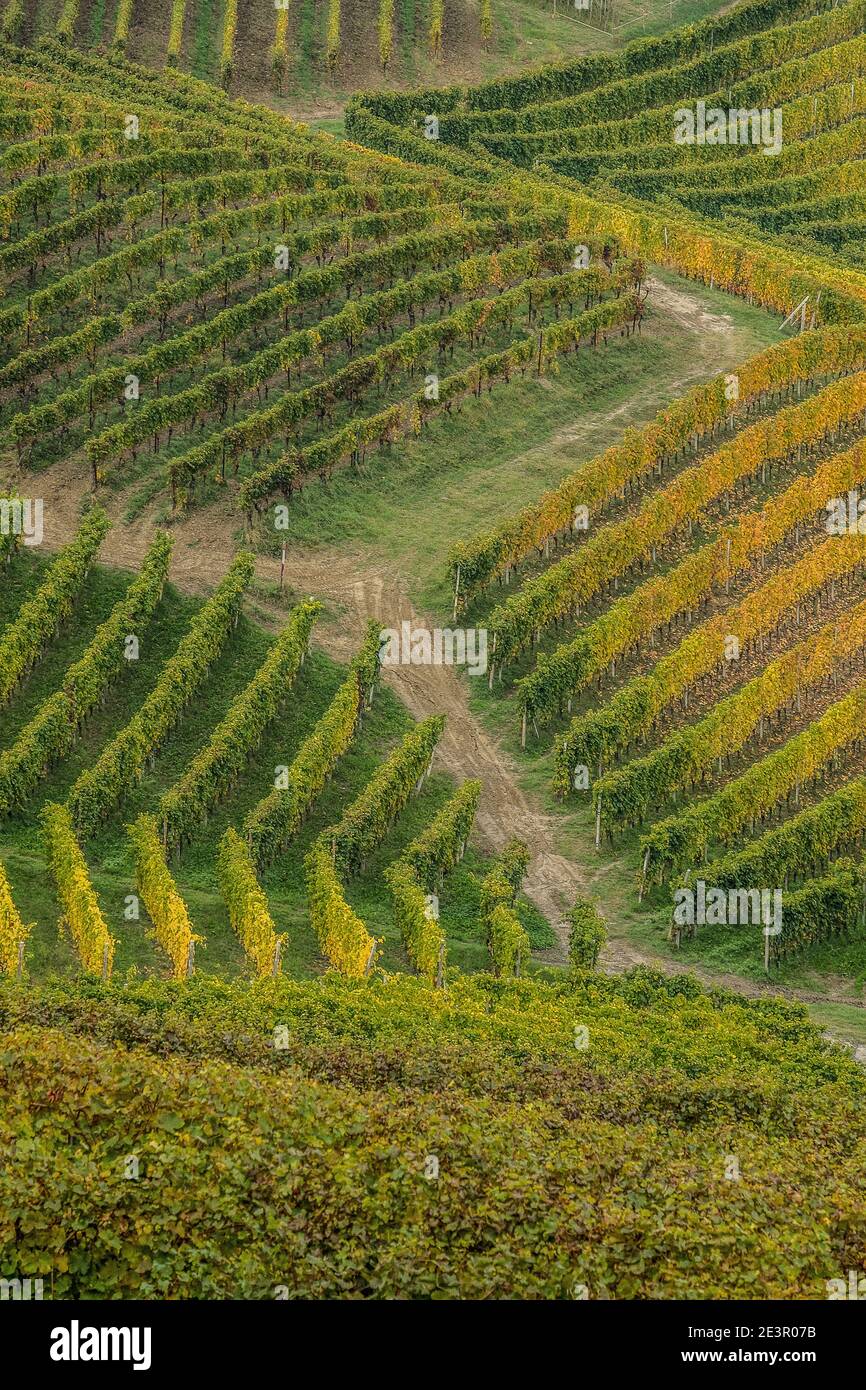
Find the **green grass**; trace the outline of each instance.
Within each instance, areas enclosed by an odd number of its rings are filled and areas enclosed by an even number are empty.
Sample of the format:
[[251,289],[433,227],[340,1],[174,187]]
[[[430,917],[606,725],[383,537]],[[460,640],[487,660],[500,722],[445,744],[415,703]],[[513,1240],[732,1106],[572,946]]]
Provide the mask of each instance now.
[[329,117],[311,118],[306,123],[312,128],[336,136],[345,136],[345,118],[341,115],[336,117]]
[[808,1007],[810,1016],[815,1024],[823,1028],[835,1039],[848,1042],[853,1045],[866,1043],[866,1011],[860,1006],[830,1003],[826,1004],[811,1003]]
[[88,40],[91,46],[95,47],[103,43],[107,0],[93,0],[90,11],[88,31]]
[[[135,893],[133,866],[124,828],[143,810],[153,810],[260,665],[271,639],[265,630],[245,617],[181,721],[138,786],[130,788],[119,809],[84,848],[110,929],[119,940],[114,969],[164,974],[166,965],[145,921],[126,920],[128,898]],[[44,866],[37,813],[46,800],[63,800],[80,771],[91,765],[106,742],[130,720],[183,633],[197,603],[169,586],[155,622],[142,636],[140,661],[112,688],[105,707],[91,718],[71,755],[51,773],[22,816],[0,826],[0,851],[23,915],[36,924],[28,949],[29,967],[35,974],[76,968],[70,943],[57,935],[58,904]],[[344,673],[322,653],[315,650],[241,783],[172,865],[197,929],[208,942],[198,949],[197,968],[211,974],[232,975],[248,969],[215,885],[214,848],[229,824],[239,827],[246,813],[271,788],[275,767],[288,763],[329,703]],[[338,818],[342,809],[362,789],[383,757],[411,724],[410,716],[386,687],[381,689],[354,745],[348,752],[296,842],[262,877],[279,929],[288,932],[283,969],[300,978],[324,968],[308,918],[302,860],[314,836]],[[115,571],[93,570],[70,623],[0,718],[0,747],[12,741],[44,698],[60,685],[66,667],[81,655],[97,623],[103,620],[129,580]],[[385,937],[384,968],[408,968],[380,872],[421,829],[451,792],[450,779],[436,774],[412,802],[362,876],[349,886],[349,897],[377,936]],[[467,969],[487,968],[487,953],[477,927],[479,882],[487,868],[471,851],[440,893],[442,919],[452,945],[451,960]],[[0,627],[36,585],[44,562],[19,555],[0,594]],[[554,944],[550,928],[527,903],[521,909],[533,942],[541,948]]]
[[415,54],[418,37],[417,31],[419,0],[400,0],[400,5],[395,7],[395,50],[399,52],[402,60],[401,70],[404,75],[404,80],[414,85],[415,81]]
[[324,60],[317,47],[316,22],[316,0],[297,0],[296,15],[289,20],[289,60],[286,83],[290,92],[298,91],[308,98],[312,91],[315,73]]
[[223,11],[223,0],[192,0],[195,6],[193,36],[193,49],[189,59],[189,69],[194,76],[203,80],[217,80],[222,31]]
[[[620,437],[626,426],[646,422],[686,388],[729,368],[777,339],[776,321],[759,309],[664,273],[658,277],[667,285],[687,291],[705,310],[730,317],[734,332],[722,355],[712,333],[689,330],[665,311],[649,312],[639,338],[612,338],[609,346],[561,359],[559,375],[539,381],[530,374],[465,405],[460,414],[436,419],[421,440],[399,444],[371,458],[363,474],[348,470],[336,473],[327,485],[313,480],[292,502],[286,538],[293,544],[358,547],[404,577],[408,594],[418,606],[445,617],[451,608],[446,559],[454,543],[502,520]],[[262,526],[261,543],[275,547],[278,541]]]

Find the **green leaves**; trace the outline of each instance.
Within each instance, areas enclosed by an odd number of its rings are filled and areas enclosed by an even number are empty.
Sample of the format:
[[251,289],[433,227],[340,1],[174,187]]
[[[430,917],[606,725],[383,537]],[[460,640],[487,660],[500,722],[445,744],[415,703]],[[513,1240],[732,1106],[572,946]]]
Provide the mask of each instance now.
[[306,885],[311,920],[324,956],[338,973],[350,979],[360,979],[369,974],[375,961],[377,944],[346,900],[328,843],[321,836],[313,845],[305,860]]
[[253,861],[249,849],[231,826],[226,832],[220,844],[217,857],[217,871],[220,890],[228,909],[231,926],[260,977],[276,973],[278,944],[286,938],[277,935],[266,897],[258,882]]
[[[362,869],[364,860],[385,837],[391,826],[429,770],[433,752],[444,728],[445,716],[432,716],[411,730],[344,813],[339,824],[323,832],[305,859],[308,898],[312,920],[324,955],[339,972],[356,979],[369,973],[375,960],[376,942],[346,901],[339,874],[355,875]],[[441,844],[443,855],[453,848],[452,838],[469,813],[472,795],[468,790],[449,817],[439,821],[427,844],[430,849],[434,843]],[[405,872],[400,876],[400,886],[408,887]],[[413,905],[417,909],[417,896],[413,896]],[[425,952],[425,971],[429,963]]]
[[172,962],[174,977],[184,979],[191,963],[191,950],[194,942],[201,941],[201,937],[193,933],[187,909],[168,868],[161,843],[156,818],[142,814],[128,830],[135,854],[137,887],[154,925],[157,940]]
[[94,556],[109,528],[108,518],[101,508],[94,507],[84,518],[74,539],[53,562],[46,579],[32,598],[23,605],[14,621],[8,625],[0,636],[0,709],[8,702],[12,693],[43,653],[60,625],[70,614]]
[[[659,808],[681,788],[691,788],[705,775],[713,761],[739,752],[764,723],[802,695],[821,688],[853,654],[866,646],[866,604],[861,603],[776,659],[737,692],[715,703],[709,713],[696,723],[673,733],[650,753],[604,775],[593,782],[593,803],[602,805],[602,824],[607,828],[640,823],[651,809]],[[731,614],[724,615],[729,627]]]
[[312,627],[321,609],[321,604],[310,601],[300,605],[293,611],[285,628],[273,645],[267,657],[248,685],[239,695],[204,747],[197,753],[178,781],[161,798],[157,814],[166,848],[175,849],[203,823],[218,800],[228,793],[260,742],[265,731],[282,708],[306,655]]
[[416,788],[428,773],[435,748],[444,730],[445,715],[429,716],[413,728],[374,775],[359,796],[345,811],[338,825],[323,832],[322,841],[332,848],[339,869],[352,877],[360,871],[363,861],[382,840]]
[[298,751],[286,774],[286,785],[273,790],[248,813],[243,828],[254,864],[260,868],[271,862],[296,832],[324,787],[337,762],[350,745],[358,728],[363,708],[369,702],[379,667],[380,628],[378,623],[370,622],[364,642],[352,661],[348,674],[328,708]]
[[[754,1297],[756,1269],[762,1296],[786,1299],[826,1298],[826,1278],[847,1268],[843,1252],[862,1229],[866,1088],[861,1070],[845,1051],[827,1045],[800,1005],[779,999],[750,1000],[645,969],[616,979],[581,972],[569,983],[456,976],[440,991],[415,978],[222,981],[56,981],[24,990],[1,983],[0,1122],[0,1265],[15,1271],[24,1241],[30,1270],[53,1282],[57,1298],[272,1298],[275,1286],[288,1285],[292,1298],[567,1299],[579,1281],[595,1296],[681,1299]],[[725,1154],[738,1155],[743,1181],[726,1180]],[[141,1162],[139,1181],[124,1179],[124,1159],[134,1153]],[[575,1024],[586,1027],[589,1047],[575,1048]],[[287,1050],[272,1045],[277,1024],[286,1027]]]
[[418,972],[430,981],[444,971],[445,934],[437,911],[432,911],[428,899],[451,868],[462,858],[474,820],[481,790],[481,782],[468,780],[459,788],[422,832],[385,871],[384,877],[393,895],[398,926],[411,963]]
[[87,973],[110,978],[116,941],[110,934],[90,879],[86,861],[75,836],[71,818],[66,807],[48,802],[42,813],[43,834],[50,867],[79,960]]
[[746,825],[769,815],[801,785],[818,777],[834,755],[866,732],[866,683],[861,682],[847,695],[830,706],[823,715],[714,794],[689,806],[684,812],[658,821],[641,839],[640,848],[650,873],[656,877],[671,869],[677,870],[700,861],[715,843],[729,844],[741,836]]
[[19,948],[26,940],[33,928],[33,924],[24,924],[14,902],[11,889],[2,861],[0,861],[0,972],[12,975],[17,973],[19,960]]
[[142,776],[147,757],[156,750],[199,687],[222,649],[237,618],[245,590],[253,576],[254,564],[251,554],[242,551],[236,556],[223,580],[213,594],[192,619],[189,630],[163,669],[160,679],[130,723],[105,747],[94,765],[83,772],[70,791],[67,804],[79,833],[88,836],[117,803],[125,786],[134,784]]
[[125,667],[124,643],[128,635],[142,637],[160,601],[167,576],[171,547],[170,537],[164,532],[159,532],[145,557],[140,574],[132,581],[126,593],[97,631],[82,657],[67,671],[61,689],[44,701],[12,745],[0,753],[0,816],[6,815],[22,804],[51,764],[64,756],[74,746],[83,725],[103,696],[110,682]]
[[859,844],[866,827],[866,779],[856,778],[778,826],[772,828],[739,850],[728,853],[703,867],[701,875],[708,886],[747,887],[777,884],[787,887],[828,867],[835,854]]
[[568,915],[569,929],[569,960],[573,970],[595,970],[601,950],[607,939],[604,919],[593,903],[589,899],[579,896]]
[[506,846],[481,884],[480,912],[482,924],[486,931],[490,957],[500,976],[518,975],[522,964],[529,961],[531,953],[531,942],[514,909],[516,898],[528,867],[530,857],[527,846],[519,840],[512,840]]

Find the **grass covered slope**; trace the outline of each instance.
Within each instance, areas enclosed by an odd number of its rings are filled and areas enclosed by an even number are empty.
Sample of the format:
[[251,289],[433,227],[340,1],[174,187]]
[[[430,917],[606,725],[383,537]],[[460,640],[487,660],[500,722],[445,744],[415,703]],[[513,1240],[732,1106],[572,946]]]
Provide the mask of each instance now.
[[[864,1077],[848,1056],[824,1043],[799,1006],[703,992],[693,980],[638,971],[617,981],[586,973],[559,983],[456,977],[441,991],[407,977],[347,982],[169,983],[4,985],[0,993],[1,1140],[9,1158],[0,1177],[0,1256],[54,1281],[54,1296],[271,1298],[283,1287],[288,1297],[539,1298],[825,1298],[825,1281],[864,1264],[866,1233],[863,1211]],[[134,1157],[139,1177],[125,1178]]]

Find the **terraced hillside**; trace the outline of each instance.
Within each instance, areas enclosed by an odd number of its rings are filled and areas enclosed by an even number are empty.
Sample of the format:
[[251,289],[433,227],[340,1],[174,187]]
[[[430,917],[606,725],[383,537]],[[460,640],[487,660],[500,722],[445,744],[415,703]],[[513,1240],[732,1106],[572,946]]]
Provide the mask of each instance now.
[[[863,163],[866,87],[866,11],[859,0],[838,5],[812,0],[768,4],[758,0],[662,38],[629,44],[616,55],[584,56],[570,63],[478,86],[408,94],[360,94],[349,109],[349,128],[361,137],[370,118],[415,131],[426,114],[438,116],[438,139],[481,158],[491,157],[565,179],[625,209],[648,203],[676,217],[684,212],[760,240],[768,233],[793,248],[820,254],[826,261],[863,266]],[[379,145],[384,133],[374,125],[367,131]]]
[[[495,387],[507,397],[514,381],[550,382],[560,365],[612,336],[624,346],[646,313],[646,253],[657,255],[655,222],[575,187],[409,134],[371,114],[385,98],[358,98],[353,119],[390,148],[382,157],[226,99],[177,72],[159,79],[127,64],[68,53],[49,40],[38,51],[7,49],[7,232],[3,418],[13,471],[31,489],[46,470],[90,482],[90,500],[123,497],[122,528],[144,515],[176,523],[214,501],[265,555],[295,542],[300,497],[343,473],[369,506],[368,470],[415,440],[439,457],[438,432]],[[706,242],[700,221],[663,229],[667,264],[783,316],[807,298],[811,328],[724,372],[568,475],[536,503],[452,547],[449,606],[490,635],[489,697],[473,700],[521,749],[528,766],[575,815],[567,844],[610,915],[624,906],[658,951],[688,950],[744,972],[790,966],[799,946],[812,946],[817,968],[857,978],[860,872],[848,858],[855,830],[824,850],[819,883],[805,883],[819,860],[793,856],[778,885],[797,930],[761,942],[756,933],[670,932],[669,893],[711,853],[726,851],[850,774],[859,743],[860,536],[825,534],[826,503],[861,483],[865,280],[855,271],[792,251],[743,250],[745,231]],[[262,730],[239,733],[262,700],[253,670],[194,757],[124,819],[151,813],[168,859],[192,836],[210,864],[241,866],[206,823],[211,810],[240,780]],[[4,758],[6,812],[33,825],[41,772],[70,762],[69,701],[76,708],[77,669],[66,661],[55,684],[17,714]],[[161,708],[159,680],[139,717],[117,723],[94,768],[65,785],[75,832],[86,841],[116,808],[181,713],[167,707],[151,733],[149,710]],[[376,959],[372,936],[354,910],[344,916],[340,835],[305,871],[313,916],[302,940],[328,942],[315,903],[343,915],[353,974]],[[440,975],[439,946],[412,946],[411,890],[391,875],[399,933],[428,975]],[[268,918],[251,957],[275,962],[279,932]],[[767,13],[750,6],[726,22],[733,34],[756,31]],[[672,798],[706,790],[706,809],[670,815]],[[193,960],[188,923],[174,952],[176,970]],[[598,878],[603,837],[613,851],[614,876]],[[416,165],[393,159],[395,140],[420,153]],[[674,40],[642,45],[659,62]],[[260,802],[274,773],[254,776]],[[837,37],[849,6],[829,13]],[[95,709],[90,689],[75,725]],[[236,910],[235,938],[252,931]],[[517,591],[491,600],[493,583]],[[464,93],[463,106],[492,99]]]
[[[339,140],[195,79],[185,65],[243,90],[243,7],[165,6],[172,62],[145,52],[145,5],[13,4],[0,51],[0,1087],[0,1266],[3,1285],[39,1277],[57,1299],[820,1299],[846,1297],[865,1261],[862,1050],[863,1026],[866,689],[866,278],[858,248],[863,5],[754,0],[642,41],[489,82],[357,94]],[[768,103],[756,133],[775,152],[676,139],[683,111]],[[278,42],[302,16],[324,22],[335,87],[348,6],[299,5],[267,14]],[[430,6],[447,42],[456,6]],[[113,29],[112,53],[85,52]]]
[[[309,133],[261,110],[230,106],[178,75],[161,89],[141,71],[70,55],[51,43],[38,51],[10,50],[6,77],[7,183],[2,206],[9,240],[1,252],[7,290],[0,325],[5,347],[2,420],[19,468],[34,468],[84,452],[94,487],[142,480],[128,519],[153,496],[164,495],[175,512],[231,486],[241,516],[374,454],[500,383],[549,371],[559,355],[634,330],[643,314],[642,263],[618,255],[615,240],[599,240],[597,265],[576,268],[565,213],[549,216],[530,199],[503,204],[465,180],[413,170]],[[192,91],[200,105],[200,129],[180,114]],[[229,128],[214,146],[213,112],[225,114]],[[101,105],[82,93],[101,83]]]
[[[410,96],[359,95],[348,118],[355,136],[434,166],[501,175],[506,162],[524,168],[521,186],[548,184],[550,203],[568,208],[573,235],[590,237],[603,219],[631,252],[762,304],[786,319],[779,344],[684,397],[498,525],[455,544],[449,566],[455,604],[470,622],[487,624],[494,654],[485,713],[523,752],[527,781],[546,780],[550,795],[568,806],[576,853],[606,899],[631,923],[630,940],[749,974],[780,967],[784,979],[803,981],[825,971],[857,982],[863,963],[861,830],[854,806],[862,768],[862,538],[858,507],[864,477],[863,324],[866,277],[856,268],[862,236],[855,191],[860,169],[863,7],[780,3],[740,7],[695,29],[502,83]],[[675,140],[675,109],[780,104],[781,151]],[[851,243],[827,245],[814,195],[845,189]],[[730,904],[755,908],[760,890],[779,895],[786,926],[777,934],[750,911],[745,922],[729,921]],[[416,126],[438,112],[438,140],[420,138]],[[793,243],[771,210],[785,208],[800,234]]]
[[[531,948],[552,945],[551,929],[526,901],[514,911],[525,862],[496,921],[485,907],[486,877],[498,867],[467,849],[480,788],[469,780],[457,792],[441,772],[426,780],[444,721],[431,718],[416,726],[378,680],[379,629],[372,624],[346,671],[307,647],[319,612],[316,603],[287,604],[271,591],[250,592],[252,557],[242,552],[208,601],[189,601],[165,583],[172,543],[159,533],[135,579],[91,567],[107,521],[96,509],[88,514],[74,542],[49,564],[35,565],[19,554],[8,569],[0,613],[5,676],[0,789],[3,852],[0,858],[0,959],[10,975],[81,969],[98,976],[132,968],[145,975],[316,973],[328,962],[352,976],[368,974],[375,964],[443,976],[448,938],[455,962],[473,970],[494,964],[507,975],[528,965]],[[285,623],[276,638],[259,624]]]

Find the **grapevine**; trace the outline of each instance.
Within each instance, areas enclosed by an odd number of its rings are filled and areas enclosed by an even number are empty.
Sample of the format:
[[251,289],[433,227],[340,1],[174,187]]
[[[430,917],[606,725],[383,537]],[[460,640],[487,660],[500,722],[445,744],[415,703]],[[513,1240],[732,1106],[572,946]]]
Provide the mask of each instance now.
[[783,410],[768,421],[750,426],[733,442],[679,475],[673,482],[645,502],[636,518],[605,527],[572,556],[559,562],[493,611],[489,621],[496,645],[497,666],[504,666],[556,621],[599,592],[604,583],[619,578],[657,546],[670,539],[679,527],[699,519],[707,505],[730,490],[738,481],[760,473],[767,464],[788,459],[805,445],[814,444],[844,425],[852,427],[866,406],[866,373],[860,373],[832,384],[810,400]]
[[252,577],[253,561],[249,553],[241,552],[232,563],[224,579],[211,597],[194,616],[188,630],[174,654],[164,666],[158,682],[130,723],[105,747],[94,765],[83,772],[70,790],[67,806],[78,831],[86,836],[92,832],[116,804],[124,789],[140,780],[148,758],[152,758],[162,741],[180,718],[185,707],[201,685],[228,638],[229,632],[236,622],[244,592]]
[[265,895],[258,882],[254,866],[247,846],[234,829],[228,828],[220,844],[217,859],[217,868],[220,890],[228,909],[232,928],[260,976],[276,974],[280,950],[286,936],[277,934]]
[[169,871],[159,837],[157,821],[153,816],[143,815],[128,829],[135,853],[137,888],[154,926],[157,941],[172,961],[174,978],[184,978],[190,971],[194,943],[203,939],[193,932],[187,908]]
[[440,58],[442,53],[443,24],[444,20],[444,0],[430,0],[430,13],[428,34],[431,54],[435,58]]
[[57,39],[73,44],[75,40],[75,29],[78,16],[79,0],[64,0],[56,28]]
[[224,15],[221,52],[219,70],[219,76],[222,86],[228,88],[234,75],[234,49],[236,34],[238,0],[226,0]]
[[125,50],[128,40],[134,4],[134,0],[118,0],[118,6],[114,30],[113,45],[116,51],[122,54]]
[[[583,629],[577,637],[538,662],[535,671],[519,682],[518,695],[525,717],[544,719],[580,690],[662,626],[706,603],[713,591],[728,584],[738,572],[766,554],[800,526],[823,512],[828,497],[843,495],[866,479],[866,446],[863,442],[821,464],[813,476],[803,476],[757,511],[744,513],[735,524],[663,575],[645,582]],[[831,537],[734,608],[697,628],[673,654],[661,660],[652,676],[631,682],[626,690],[615,694],[606,708],[590,717],[615,735],[600,742],[591,734],[592,756],[581,757],[579,718],[557,748],[557,764],[560,772],[566,761],[592,763],[647,730],[667,703],[724,660],[726,637],[735,631],[744,645],[771,626],[786,608],[862,564],[864,539],[856,533],[842,538]],[[565,793],[567,779],[557,788]]]
[[329,72],[333,74],[339,61],[341,41],[340,27],[341,17],[341,0],[328,0],[326,42],[326,59]]
[[591,518],[601,512],[607,502],[656,470],[663,470],[671,458],[763,401],[771,391],[866,364],[866,332],[862,328],[808,333],[764,351],[737,367],[738,399],[732,403],[726,395],[726,375],[720,375],[706,386],[696,388],[657,416],[655,421],[640,430],[627,430],[624,440],[573,473],[556,488],[492,532],[455,547],[450,558],[451,576],[459,600],[466,602],[498,576],[508,576],[517,565],[537,549],[572,533],[576,506],[587,506]]
[[466,782],[434,818],[422,833],[385,872],[384,876],[393,896],[397,923],[410,961],[417,972],[432,982],[438,976],[442,981],[445,961],[445,935],[437,911],[432,909],[430,900],[445,873],[462,858],[477,808],[481,787],[480,782]]
[[53,563],[46,578],[33,597],[23,604],[17,616],[0,635],[0,708],[8,702],[13,692],[40,658],[62,622],[68,618],[87,576],[93,558],[109,527],[108,518],[101,509],[94,508],[86,515],[73,541],[64,549]]
[[296,754],[280,786],[276,787],[249,812],[243,827],[254,864],[259,868],[272,861],[296,832],[324,787],[338,760],[349,746],[357,730],[363,709],[370,703],[379,666],[380,631],[378,623],[371,623],[363,644],[351,663],[348,674],[322,717]]
[[774,752],[767,755],[718,792],[681,813],[656,823],[640,842],[647,874],[656,879],[668,868],[675,869],[704,855],[713,843],[728,845],[742,833],[745,826],[769,815],[793,794],[798,801],[800,790],[810,779],[816,779],[839,752],[862,739],[866,730],[866,689],[862,684],[831,706],[822,716]]
[[480,13],[480,33],[483,45],[485,49],[489,49],[491,38],[492,40],[493,27],[492,0],[481,0]]
[[0,815],[6,815],[22,806],[50,765],[67,754],[76,742],[82,726],[104,696],[109,683],[126,666],[126,645],[130,637],[139,642],[159,605],[167,575],[172,543],[166,533],[159,533],[145,558],[141,571],[96,633],[83,655],[67,672],[60,689],[41,704],[14,742],[0,753]]
[[516,898],[528,867],[529,853],[525,844],[516,839],[508,843],[483,881],[481,887],[480,917],[486,930],[488,949],[492,962],[501,976],[519,975],[523,964],[529,960],[531,949],[529,938],[515,911]]
[[394,0],[379,0],[378,31],[379,55],[383,73],[386,73],[392,56],[393,36]]
[[715,760],[731,756],[788,703],[836,675],[839,666],[847,666],[866,646],[866,603],[862,603],[781,656],[735,694],[718,702],[703,720],[669,736],[656,750],[594,781],[593,803],[602,806],[601,820],[605,828],[641,823],[650,809],[660,806],[680,788],[693,786]]
[[174,66],[180,63],[181,58],[186,7],[186,0],[172,0],[172,4],[166,58],[167,64]]
[[308,601],[294,610],[287,625],[252,680],[234,701],[228,713],[173,786],[163,796],[159,804],[158,815],[164,846],[174,850],[200,826],[219,799],[227,794],[283,705],[306,656],[311,629],[321,606]]
[[2,862],[0,862],[0,973],[14,975],[19,971],[20,954],[27,939],[33,929],[33,923],[25,926],[13,900],[11,888]]
[[271,51],[271,72],[278,91],[282,94],[282,89],[289,65],[288,38],[289,10],[290,0],[279,0],[276,9],[275,36]]
[[377,955],[377,943],[346,901],[328,846],[321,838],[315,842],[305,860],[307,894],[311,918],[323,954],[335,970],[346,977],[359,979],[370,973]]
[[108,929],[91,882],[85,859],[76,838],[71,818],[65,807],[48,802],[42,813],[43,830],[50,869],[78,957],[84,970],[90,974],[110,978],[116,944]]

